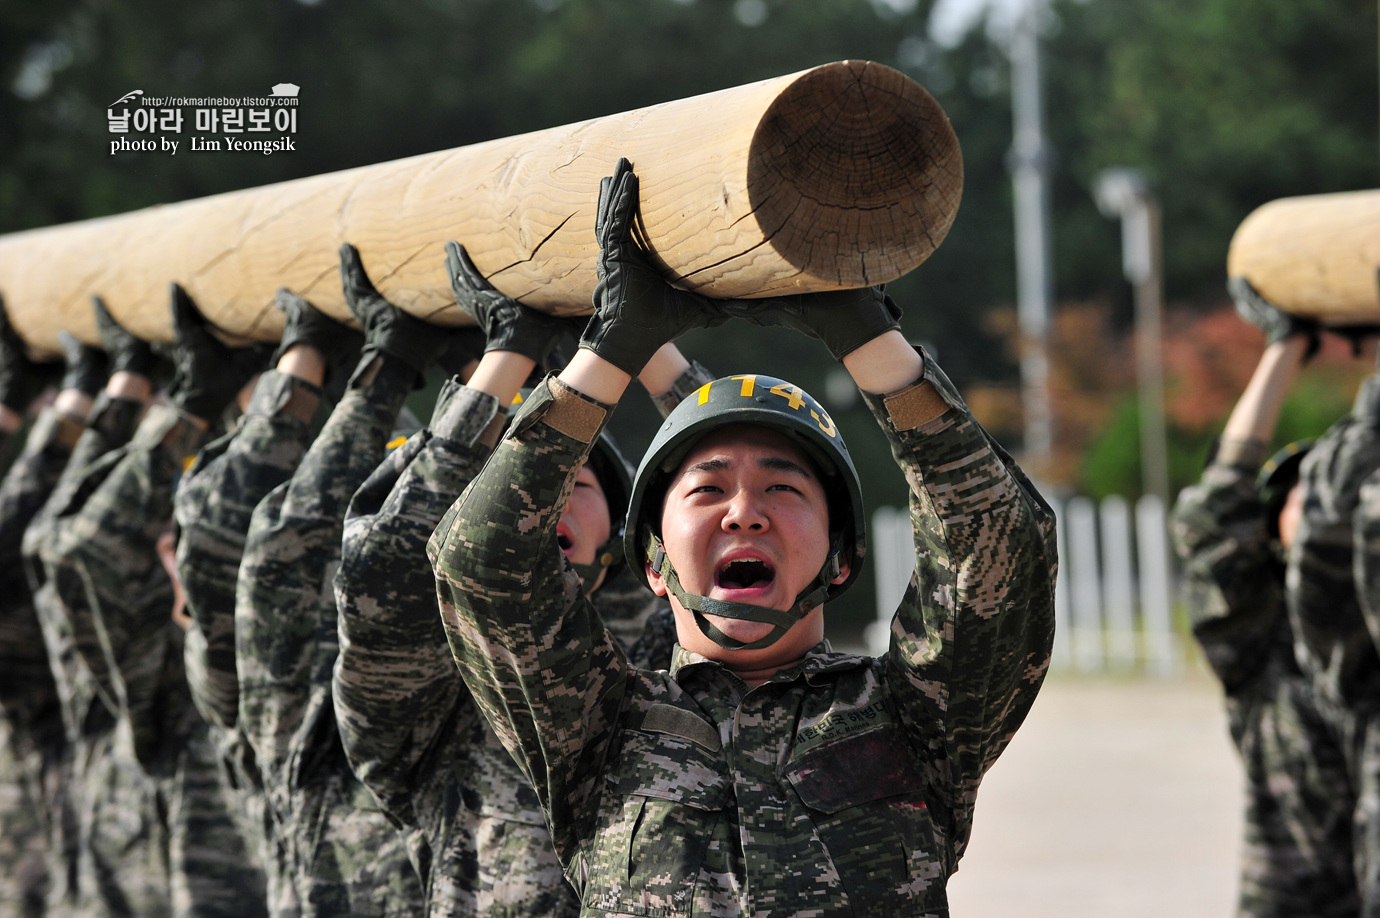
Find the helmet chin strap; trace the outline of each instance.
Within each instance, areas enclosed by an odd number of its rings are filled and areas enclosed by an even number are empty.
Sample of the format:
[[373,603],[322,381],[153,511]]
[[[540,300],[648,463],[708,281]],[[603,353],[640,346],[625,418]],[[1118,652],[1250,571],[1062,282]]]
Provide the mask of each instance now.
[[[819,574],[797,597],[789,610],[780,610],[744,603],[715,599],[687,592],[682,586],[675,570],[657,537],[653,535],[649,540],[648,549],[652,570],[661,576],[670,594],[686,609],[692,612],[696,624],[702,634],[721,647],[729,650],[756,649],[773,645],[794,625],[826,601],[832,581],[840,574],[838,539]],[[728,636],[707,620],[707,615],[772,625],[772,630],[765,636],[749,643]]]
[[601,572],[611,567],[621,559],[622,551],[622,541],[620,536],[613,537],[596,551],[595,560],[591,563],[580,563],[567,559],[588,590],[593,588]]

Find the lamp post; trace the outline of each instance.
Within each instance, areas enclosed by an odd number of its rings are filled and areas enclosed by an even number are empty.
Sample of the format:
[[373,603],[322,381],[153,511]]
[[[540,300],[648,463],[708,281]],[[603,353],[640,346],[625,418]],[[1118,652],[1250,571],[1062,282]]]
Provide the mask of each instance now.
[[1138,382],[1143,492],[1157,496],[1167,503],[1169,498],[1168,470],[1163,389],[1162,329],[1161,318],[1163,310],[1161,210],[1142,172],[1126,168],[1106,169],[1096,177],[1093,191],[1098,208],[1105,217],[1120,217],[1122,226],[1124,274],[1135,290],[1136,359]]
[[1014,20],[1010,48],[1012,75],[1013,137],[1008,163],[1012,176],[1014,201],[1018,323],[1021,336],[1020,353],[1024,423],[1024,452],[1030,467],[1044,475],[1052,453],[1053,430],[1048,381],[1048,329],[1052,291],[1047,165],[1048,159],[1043,127],[1038,22],[1043,0],[1023,0]]

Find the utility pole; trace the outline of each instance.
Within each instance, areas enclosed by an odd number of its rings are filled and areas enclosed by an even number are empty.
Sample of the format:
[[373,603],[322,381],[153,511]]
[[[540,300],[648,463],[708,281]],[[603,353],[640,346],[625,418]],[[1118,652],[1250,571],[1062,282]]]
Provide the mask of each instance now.
[[1163,310],[1161,209],[1143,174],[1134,169],[1115,168],[1102,171],[1095,180],[1094,195],[1098,207],[1105,217],[1120,217],[1123,231],[1123,268],[1126,279],[1134,286],[1137,368],[1143,493],[1157,495],[1167,505],[1169,494],[1165,412],[1163,390],[1162,316]]
[[1024,452],[1029,466],[1043,474],[1052,455],[1053,429],[1048,380],[1049,319],[1052,300],[1052,284],[1048,179],[1048,155],[1044,134],[1042,104],[1042,86],[1038,24],[1044,0],[1023,0],[1013,22],[1010,50],[1012,73],[1013,142],[1008,161],[1013,179],[1017,281],[1017,299],[1024,422]]

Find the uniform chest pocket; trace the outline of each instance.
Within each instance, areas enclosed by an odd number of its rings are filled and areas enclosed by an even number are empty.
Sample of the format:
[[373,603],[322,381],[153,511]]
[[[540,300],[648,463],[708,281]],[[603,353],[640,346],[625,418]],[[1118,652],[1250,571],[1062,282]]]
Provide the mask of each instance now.
[[911,749],[896,727],[888,725],[813,748],[791,760],[785,775],[806,808],[858,914],[912,914],[911,908],[896,908],[901,903],[911,903],[918,914],[945,911],[944,878],[949,871],[928,811],[925,781]]
[[691,913],[710,846],[721,849],[724,813],[733,796],[726,765],[710,731],[696,737],[643,730],[625,730],[601,803],[599,838],[583,900],[586,907],[613,914],[670,916]]

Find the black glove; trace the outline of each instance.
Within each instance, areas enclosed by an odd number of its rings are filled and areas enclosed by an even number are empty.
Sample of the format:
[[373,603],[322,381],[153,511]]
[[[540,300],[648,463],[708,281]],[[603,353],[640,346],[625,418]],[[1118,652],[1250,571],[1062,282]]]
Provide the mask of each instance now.
[[577,338],[588,320],[583,316],[575,320],[548,315],[522,305],[494,288],[473,264],[463,246],[452,241],[446,243],[446,265],[455,302],[468,315],[475,319],[485,338],[484,352],[500,350],[515,352],[542,364],[552,349],[567,334]]
[[1316,354],[1320,346],[1320,324],[1315,320],[1286,313],[1264,299],[1243,276],[1228,280],[1228,291],[1234,300],[1237,312],[1248,322],[1260,328],[1265,335],[1267,346],[1283,341],[1295,335],[1307,335],[1309,342],[1304,358],[1305,362]]
[[110,364],[110,373],[127,372],[148,378],[153,376],[160,359],[150,343],[138,338],[119,325],[107,309],[100,296],[92,296],[92,303],[99,334]]
[[363,334],[321,312],[307,300],[284,287],[276,292],[275,305],[285,316],[285,326],[279,343],[270,361],[274,365],[295,344],[306,344],[320,352],[327,365],[326,378],[327,383],[350,371],[358,361],[364,342]]
[[423,384],[425,367],[440,356],[448,344],[447,336],[436,326],[410,315],[386,300],[376,289],[365,272],[357,248],[347,243],[340,248],[340,271],[346,303],[365,331],[364,354],[380,352],[398,359],[416,372],[415,386]]
[[59,390],[77,390],[93,398],[102,391],[108,377],[108,361],[106,353],[102,349],[84,344],[68,332],[63,330],[58,333],[59,343],[64,355],[66,371],[59,385]]
[[268,354],[266,347],[229,348],[211,333],[210,325],[181,286],[173,282],[171,286],[172,314],[176,342],[174,353],[176,368],[169,396],[175,406],[189,414],[207,421],[214,421],[251,378],[265,367]]
[[0,299],[0,403],[18,413],[23,414],[39,394],[53,379],[53,365],[37,363],[29,358],[26,346],[11,326],[2,301]]
[[635,377],[660,347],[689,329],[716,327],[730,318],[721,301],[674,288],[649,265],[629,234],[638,204],[638,180],[628,160],[620,158],[612,176],[601,179],[595,230],[600,249],[597,267],[599,282],[593,296],[595,314],[589,318],[579,344]]
[[759,325],[789,327],[822,341],[837,360],[889,330],[900,328],[901,310],[880,285],[874,287],[767,298],[760,300],[738,301],[727,308],[745,310],[745,318]]

